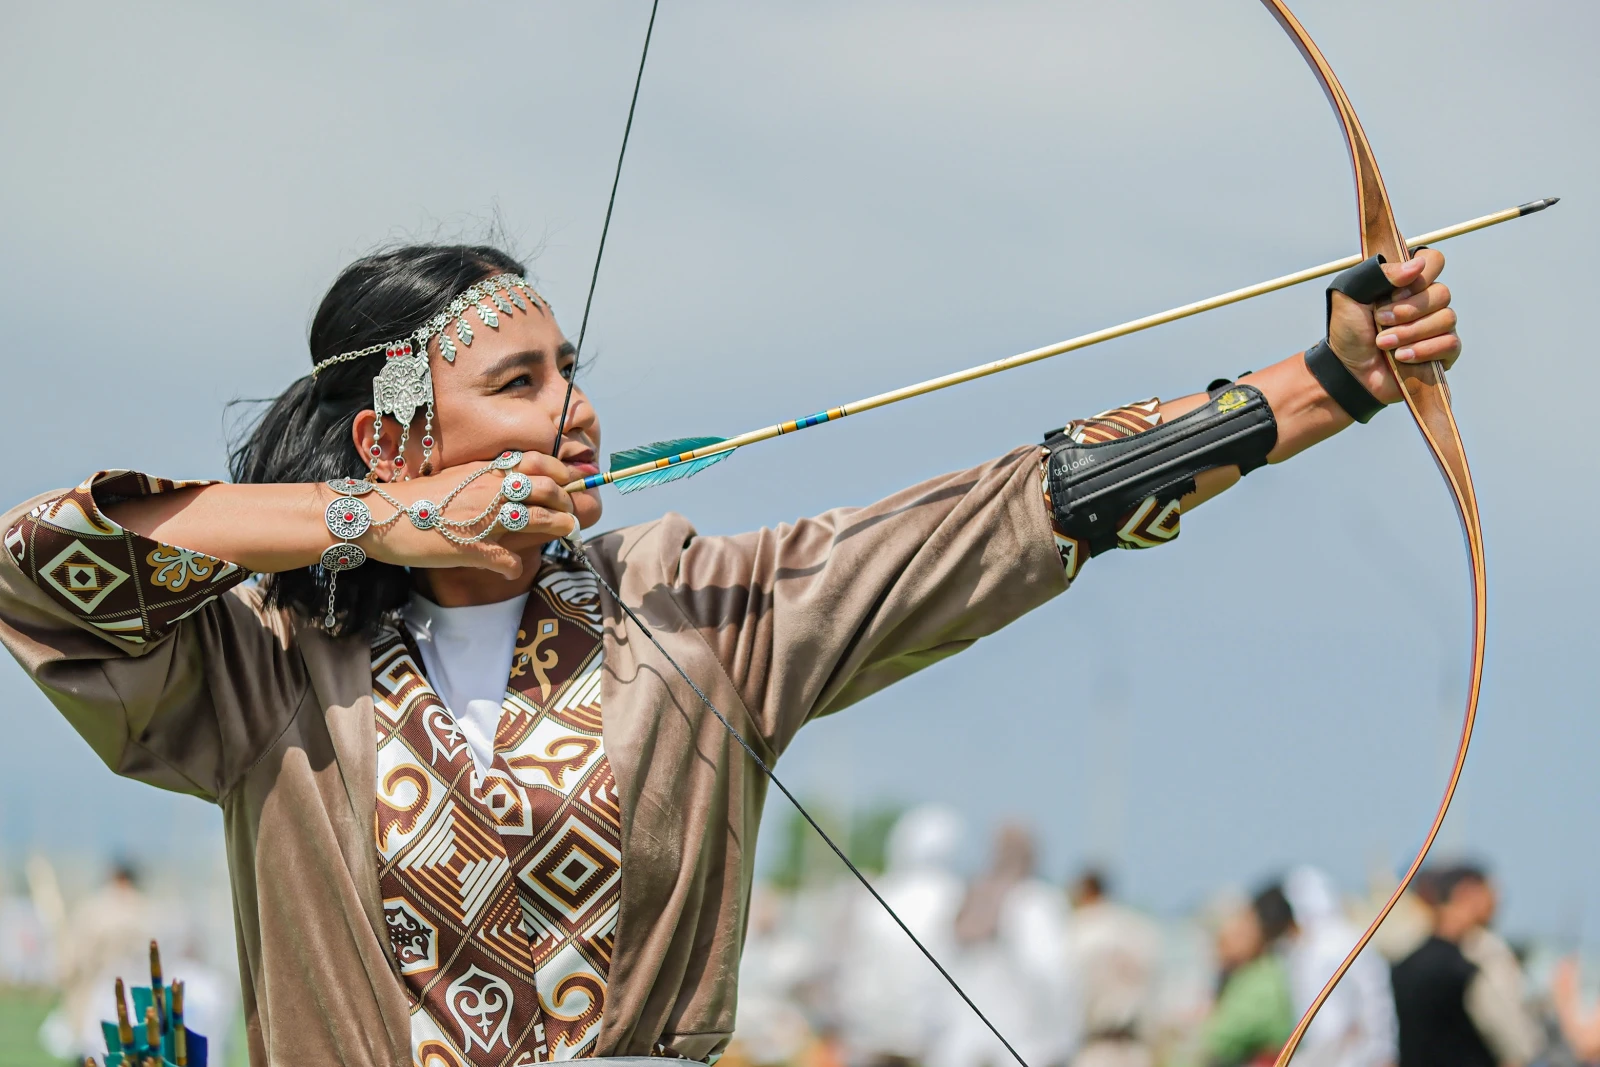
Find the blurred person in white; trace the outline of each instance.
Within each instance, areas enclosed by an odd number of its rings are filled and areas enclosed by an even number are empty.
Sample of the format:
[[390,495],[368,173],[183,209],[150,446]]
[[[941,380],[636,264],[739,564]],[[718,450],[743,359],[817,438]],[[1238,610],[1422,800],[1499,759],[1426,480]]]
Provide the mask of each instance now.
[[1148,916],[1109,897],[1107,875],[1093,867],[1079,874],[1068,891],[1072,909],[1067,928],[1066,956],[1070,985],[1077,992],[1079,1028],[1084,1040],[1071,1060],[1072,1067],[1151,1067],[1155,1060],[1148,1033],[1162,950],[1160,929]]
[[147,983],[150,940],[157,937],[155,908],[140,886],[140,872],[130,861],[115,861],[104,884],[70,910],[63,928],[60,951],[59,983],[63,998],[60,1007],[45,1021],[39,1037],[48,1051],[62,1059],[105,1054],[100,1020],[114,1017],[113,982],[118,975],[127,978],[129,986]]
[[[1347,975],[1322,1007],[1296,1054],[1300,1067],[1388,1067],[1398,1060],[1398,1028],[1388,964],[1370,948],[1355,961]],[[1294,915],[1294,925],[1283,944],[1289,973],[1294,1015],[1302,1015],[1357,941],[1360,931],[1343,913],[1336,887],[1324,872],[1307,865],[1291,870],[1284,882],[1284,891]]]
[[1440,923],[1457,931],[1456,938],[1464,957],[1479,968],[1479,975],[1468,991],[1468,1005],[1488,1044],[1502,1064],[1526,1065],[1538,1058],[1545,1046],[1543,1030],[1527,1006],[1526,983],[1521,965],[1510,945],[1491,928],[1498,908],[1498,892],[1483,867],[1464,863],[1451,869],[1444,875]]
[[1562,959],[1552,975],[1551,994],[1562,1036],[1575,1062],[1586,1065],[1600,1064],[1600,1006],[1584,1006],[1581,988],[1581,976],[1577,956]]
[[0,985],[19,986],[41,986],[50,982],[55,973],[55,962],[49,930],[40,910],[28,896],[16,893],[0,894]]
[[739,972],[740,1005],[735,1036],[723,1061],[763,1067],[794,1062],[810,1040],[813,1031],[801,1005],[804,985],[815,977],[819,965],[817,945],[801,931],[786,913],[788,902],[773,886],[763,883],[754,888],[749,908],[749,926]]
[[[955,919],[956,952],[952,969],[974,1000],[1032,1067],[1067,1064],[1077,1039],[1069,976],[1061,953],[1066,927],[1065,901],[1058,889],[1035,877],[1035,846],[1029,829],[1011,822],[998,828],[990,870],[971,885]],[[1010,1055],[971,1012],[956,1012],[929,1059],[931,1067],[1004,1067],[1012,1061]]]
[[[836,1016],[852,1063],[884,1066],[923,1062],[933,1046],[945,1021],[965,1009],[937,972],[876,903],[863,896],[853,897],[844,947],[838,963]],[[899,817],[887,840],[886,870],[876,885],[884,898],[939,960],[955,956],[955,922],[965,894],[965,883],[952,866],[966,836],[962,819],[953,809],[933,804],[916,807]],[[746,990],[741,986],[741,1020],[745,1012]]]

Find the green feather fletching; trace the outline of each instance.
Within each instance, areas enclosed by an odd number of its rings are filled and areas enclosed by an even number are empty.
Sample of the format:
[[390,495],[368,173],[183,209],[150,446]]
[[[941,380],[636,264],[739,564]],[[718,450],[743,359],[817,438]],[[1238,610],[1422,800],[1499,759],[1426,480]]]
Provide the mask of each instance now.
[[[722,443],[726,439],[718,437],[688,437],[657,442],[613,453],[610,458],[611,470],[619,470]],[[671,465],[616,481],[612,483],[622,494],[690,477],[732,455],[734,451],[730,450],[718,454]]]

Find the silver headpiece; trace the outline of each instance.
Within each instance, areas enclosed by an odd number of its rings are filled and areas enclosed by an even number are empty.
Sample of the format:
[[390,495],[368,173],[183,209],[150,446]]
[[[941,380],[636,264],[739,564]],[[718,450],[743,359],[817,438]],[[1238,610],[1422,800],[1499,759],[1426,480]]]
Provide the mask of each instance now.
[[498,330],[501,314],[508,316],[534,308],[548,312],[548,305],[519,274],[503,273],[472,285],[409,337],[334,356],[315,364],[312,376],[335,364],[358,360],[383,351],[388,360],[373,381],[375,421],[368,462],[374,464],[381,456],[380,438],[384,414],[394,416],[403,429],[395,461],[396,477],[408,477],[404,454],[412,421],[419,407],[425,409],[422,463],[418,469],[426,473],[435,442],[432,432],[434,402],[427,344],[437,337],[440,355],[449,363],[456,361],[457,345],[471,346],[475,333],[467,315],[472,312],[483,326]]

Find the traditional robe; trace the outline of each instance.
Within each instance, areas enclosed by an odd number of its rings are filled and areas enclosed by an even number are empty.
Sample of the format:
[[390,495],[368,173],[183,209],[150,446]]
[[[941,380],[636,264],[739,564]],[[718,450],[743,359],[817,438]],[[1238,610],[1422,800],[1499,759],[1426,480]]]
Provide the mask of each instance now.
[[[409,1000],[385,931],[374,838],[376,759],[370,640],[364,636],[336,639],[285,612],[265,610],[251,585],[226,588],[237,567],[139,537],[100,516],[95,499],[170,490],[175,485],[122,471],[28,501],[1,519],[8,561],[0,565],[0,639],[108,766],[122,774],[214,801],[224,815],[252,1063],[394,1065],[410,1058]],[[837,711],[993,632],[1066,588],[1066,577],[1040,493],[1039,450],[1031,445],[973,469],[937,477],[879,502],[735,536],[701,537],[677,514],[590,540],[590,558],[708,695],[770,760],[779,757],[805,721]],[[738,958],[766,781],[723,728],[609,599],[602,597],[604,744],[616,778],[621,813],[622,899],[598,1055],[647,1054],[658,1045],[699,1060],[723,1048],[733,1029]]]

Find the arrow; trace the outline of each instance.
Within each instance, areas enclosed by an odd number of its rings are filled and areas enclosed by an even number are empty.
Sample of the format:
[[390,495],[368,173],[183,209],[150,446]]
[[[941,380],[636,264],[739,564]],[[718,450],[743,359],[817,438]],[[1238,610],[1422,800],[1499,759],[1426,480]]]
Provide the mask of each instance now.
[[[612,454],[612,469],[564,485],[565,492],[574,492],[613,483],[624,493],[691,476],[722,460],[738,448],[971,381],[1249,299],[1345,270],[1360,263],[1364,257],[1357,254],[1029,351],[885,392],[848,404],[725,439],[712,437],[673,439]],[[1408,239],[1407,245],[1414,249],[1532,214],[1556,204],[1560,198],[1550,196]]]

